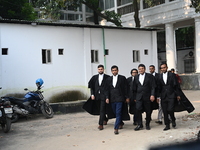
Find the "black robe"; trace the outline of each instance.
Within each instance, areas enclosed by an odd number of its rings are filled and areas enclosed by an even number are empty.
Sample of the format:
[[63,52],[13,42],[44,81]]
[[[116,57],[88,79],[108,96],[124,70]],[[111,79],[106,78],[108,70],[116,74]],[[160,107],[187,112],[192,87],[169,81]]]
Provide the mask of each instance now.
[[176,99],[175,104],[174,112],[175,110],[175,112],[188,111],[186,112],[190,113],[195,110],[194,106],[192,104],[185,95],[180,88],[179,92],[181,99],[182,100],[178,101]]
[[[87,103],[84,103],[82,108],[87,112],[92,115],[100,115],[100,111],[98,106],[98,102],[95,100],[91,100],[91,98],[90,98],[85,102]],[[123,104],[122,113],[122,119],[123,121],[130,120],[130,115],[129,117],[127,106],[128,108],[127,103],[124,102]],[[115,117],[115,115],[112,110],[111,104],[106,104],[106,112],[108,119],[116,118]]]

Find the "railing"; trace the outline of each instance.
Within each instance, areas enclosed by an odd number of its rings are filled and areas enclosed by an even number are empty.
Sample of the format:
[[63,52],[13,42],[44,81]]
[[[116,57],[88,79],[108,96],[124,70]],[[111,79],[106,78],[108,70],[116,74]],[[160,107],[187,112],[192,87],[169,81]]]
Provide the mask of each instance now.
[[[145,2],[145,0],[143,0],[143,9],[149,8],[152,7],[165,3],[165,0],[152,0],[148,2]],[[174,0],[170,0],[172,1]]]

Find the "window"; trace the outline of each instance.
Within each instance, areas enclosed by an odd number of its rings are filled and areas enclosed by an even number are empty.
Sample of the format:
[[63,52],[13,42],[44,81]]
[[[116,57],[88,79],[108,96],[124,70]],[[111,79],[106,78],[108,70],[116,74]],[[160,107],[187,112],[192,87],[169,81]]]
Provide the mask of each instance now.
[[194,59],[188,59],[184,60],[184,69],[185,73],[191,73],[195,72],[195,66]]
[[117,6],[120,6],[128,3],[132,3],[134,1],[132,0],[117,0]]
[[105,9],[109,9],[114,7],[114,0],[106,0],[105,3]]
[[98,50],[91,50],[91,63],[98,63]]
[[42,63],[44,64],[51,63],[51,50],[47,49],[42,49]]
[[146,48],[144,51],[144,55],[148,55],[148,50]]
[[64,49],[58,49],[58,53],[59,55],[63,55],[63,53]]
[[2,48],[2,55],[8,55],[8,48]]
[[105,49],[105,51],[104,55],[109,55],[109,50],[107,49]]
[[118,14],[122,15],[134,12],[133,4],[128,5],[123,7],[118,8],[117,10]]
[[140,55],[139,50],[133,50],[133,62],[140,62]]

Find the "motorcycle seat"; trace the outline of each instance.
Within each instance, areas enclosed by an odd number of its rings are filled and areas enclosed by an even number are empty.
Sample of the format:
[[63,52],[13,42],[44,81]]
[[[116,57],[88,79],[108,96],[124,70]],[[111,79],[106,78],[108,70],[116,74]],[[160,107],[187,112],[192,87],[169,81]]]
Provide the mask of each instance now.
[[23,101],[27,99],[25,98],[15,98],[15,100],[20,101],[24,102]]

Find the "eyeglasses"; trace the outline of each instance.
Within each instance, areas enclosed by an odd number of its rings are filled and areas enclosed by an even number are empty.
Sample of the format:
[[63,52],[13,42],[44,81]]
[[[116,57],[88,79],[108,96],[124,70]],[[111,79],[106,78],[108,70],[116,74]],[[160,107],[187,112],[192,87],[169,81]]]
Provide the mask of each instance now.
[[134,73],[139,73],[137,72],[131,72]]

